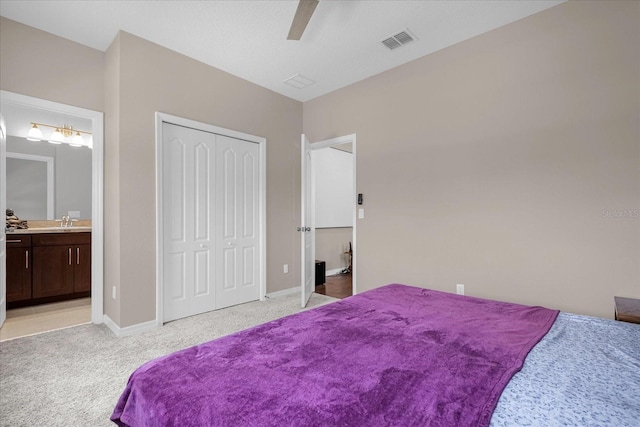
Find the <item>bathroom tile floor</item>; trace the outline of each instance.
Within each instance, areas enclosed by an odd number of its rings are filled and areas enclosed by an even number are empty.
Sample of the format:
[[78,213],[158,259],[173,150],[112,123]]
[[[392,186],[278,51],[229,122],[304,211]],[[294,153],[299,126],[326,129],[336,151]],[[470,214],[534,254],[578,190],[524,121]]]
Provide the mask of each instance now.
[[62,302],[19,308],[7,310],[7,317],[5,323],[0,329],[0,342],[29,335],[31,335],[91,322],[91,298],[83,298]]

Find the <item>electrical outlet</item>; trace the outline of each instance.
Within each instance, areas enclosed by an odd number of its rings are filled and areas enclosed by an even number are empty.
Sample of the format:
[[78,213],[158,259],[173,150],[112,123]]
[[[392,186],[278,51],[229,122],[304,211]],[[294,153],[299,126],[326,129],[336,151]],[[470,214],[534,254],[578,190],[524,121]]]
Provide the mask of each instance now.
[[289,270],[288,264],[284,264],[283,267],[283,273],[286,274],[290,271]]
[[112,288],[112,299],[114,299],[115,301],[116,297],[116,288],[114,285]]
[[363,208],[359,208],[358,211],[358,219],[364,219],[364,210]]
[[465,294],[464,289],[464,284],[457,284],[456,287],[456,293],[459,295],[463,295]]

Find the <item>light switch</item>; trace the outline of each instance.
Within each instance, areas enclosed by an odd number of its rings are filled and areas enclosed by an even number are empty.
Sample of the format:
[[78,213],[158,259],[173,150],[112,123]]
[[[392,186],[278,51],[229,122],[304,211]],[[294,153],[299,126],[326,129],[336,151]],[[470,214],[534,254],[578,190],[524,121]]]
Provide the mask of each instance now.
[[363,208],[359,208],[358,211],[358,218],[360,219],[364,219],[364,210]]

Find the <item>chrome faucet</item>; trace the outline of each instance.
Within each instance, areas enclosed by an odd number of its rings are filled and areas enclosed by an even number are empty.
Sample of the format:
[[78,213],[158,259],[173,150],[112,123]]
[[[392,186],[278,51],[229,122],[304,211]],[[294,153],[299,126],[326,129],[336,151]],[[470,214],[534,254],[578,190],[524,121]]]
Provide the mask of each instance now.
[[55,220],[60,222],[60,227],[72,227],[74,222],[78,221],[78,219],[73,219],[68,215],[63,215],[60,220]]

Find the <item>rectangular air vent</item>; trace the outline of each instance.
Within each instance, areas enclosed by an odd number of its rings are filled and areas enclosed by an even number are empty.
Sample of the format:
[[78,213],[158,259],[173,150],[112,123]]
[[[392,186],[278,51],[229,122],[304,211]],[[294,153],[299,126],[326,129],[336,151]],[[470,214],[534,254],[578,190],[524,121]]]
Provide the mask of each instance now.
[[382,41],[382,44],[391,50],[402,46],[410,42],[415,40],[417,38],[407,29],[406,29]]
[[314,84],[316,82],[315,81],[299,74],[297,74],[285,80],[284,79],[284,83],[294,87],[298,89],[303,89]]
[[402,44],[393,37],[391,37],[382,41],[383,44],[388,48],[392,50],[398,47],[402,46]]

